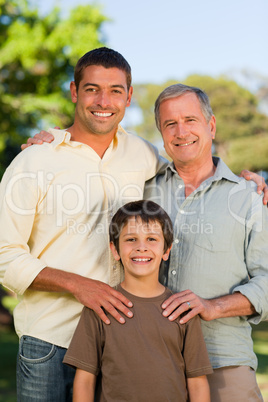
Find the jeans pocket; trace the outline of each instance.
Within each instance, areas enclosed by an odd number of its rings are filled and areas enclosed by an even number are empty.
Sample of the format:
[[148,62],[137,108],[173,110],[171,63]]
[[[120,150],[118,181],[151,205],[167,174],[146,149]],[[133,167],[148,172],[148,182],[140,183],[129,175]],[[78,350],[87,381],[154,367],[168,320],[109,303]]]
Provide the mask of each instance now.
[[56,352],[56,346],[50,343],[43,341],[39,339],[28,336],[22,336],[20,340],[19,357],[22,361],[29,363],[43,363],[47,361],[53,357]]

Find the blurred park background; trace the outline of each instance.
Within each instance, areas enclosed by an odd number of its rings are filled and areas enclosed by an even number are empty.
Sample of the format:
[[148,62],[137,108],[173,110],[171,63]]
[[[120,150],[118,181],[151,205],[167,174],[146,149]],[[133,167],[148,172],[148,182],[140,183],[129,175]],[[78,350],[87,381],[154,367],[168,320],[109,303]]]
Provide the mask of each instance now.
[[[214,146],[214,154],[221,156],[234,172],[238,173],[244,168],[261,173],[267,180],[268,164],[268,55],[267,49],[268,29],[267,21],[268,5],[267,0],[228,0],[216,2],[210,0],[185,2],[181,0],[136,0],[130,4],[122,0],[104,1],[70,0],[0,0],[0,177],[13,158],[20,150],[20,145],[29,135],[33,135],[41,129],[57,125],[63,128],[71,125],[74,108],[69,95],[69,84],[73,77],[73,68],[80,57],[91,49],[105,45],[121,52],[132,66],[134,93],[132,104],[128,109],[123,124],[125,128],[155,143],[163,153],[160,136],[155,127],[153,113],[153,104],[160,91],[168,85],[179,82],[201,87],[208,93],[217,121],[217,133]],[[0,287],[0,402],[15,401],[15,366],[17,339],[12,326],[12,310],[17,300]],[[254,328],[254,346],[259,359],[258,380],[268,402],[268,322]]]

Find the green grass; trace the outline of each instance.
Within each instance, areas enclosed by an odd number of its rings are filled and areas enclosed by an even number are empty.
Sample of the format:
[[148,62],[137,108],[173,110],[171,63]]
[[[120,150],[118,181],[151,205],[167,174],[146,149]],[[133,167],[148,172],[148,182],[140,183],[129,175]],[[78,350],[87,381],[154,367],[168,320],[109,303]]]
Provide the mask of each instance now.
[[0,328],[0,385],[0,402],[16,402],[16,359],[18,347],[18,338],[14,331]]
[[268,341],[267,343],[268,337],[268,321],[260,323],[258,326],[253,326],[253,332],[252,334],[254,342],[254,350],[257,355],[258,360],[257,380],[263,396],[264,402],[268,402]]
[[[0,402],[16,402],[16,382],[15,378],[16,366],[16,358],[18,346],[18,339],[14,331],[0,328]],[[257,379],[263,395],[264,402],[268,402],[268,326],[268,322],[264,322],[253,328],[254,349],[257,355],[259,364],[257,374]]]

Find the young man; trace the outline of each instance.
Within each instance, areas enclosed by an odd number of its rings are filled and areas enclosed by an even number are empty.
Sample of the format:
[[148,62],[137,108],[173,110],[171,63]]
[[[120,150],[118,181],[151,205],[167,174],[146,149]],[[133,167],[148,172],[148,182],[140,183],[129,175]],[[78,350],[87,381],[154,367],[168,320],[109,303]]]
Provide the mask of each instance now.
[[129,203],[120,208],[111,221],[110,230],[111,249],[115,260],[121,261],[124,271],[124,281],[116,288],[133,302],[133,317],[122,326],[111,317],[111,325],[106,326],[92,310],[84,308],[80,321],[65,357],[63,361],[77,368],[74,384],[74,402],[93,402],[97,376],[101,374],[100,394],[97,400],[110,402],[127,401],[161,402],[165,400],[176,402],[210,402],[209,389],[206,375],[212,372],[201,330],[199,318],[196,317],[185,325],[180,323],[178,319],[172,322],[163,317],[161,303],[171,295],[171,291],[163,286],[158,279],[160,262],[168,259],[173,239],[172,224],[168,216],[160,206],[151,201],[139,201]]
[[153,146],[135,135],[128,134],[118,125],[131,101],[132,90],[130,66],[121,54],[110,49],[100,48],[87,53],[79,60],[75,69],[75,79],[71,84],[71,95],[76,107],[73,125],[66,130],[56,131],[57,139],[51,144],[27,149],[15,158],[3,177],[0,193],[0,277],[3,284],[19,295],[19,303],[14,312],[15,327],[20,339],[20,344],[17,375],[18,401],[38,401],[54,400],[58,402],[71,400],[74,371],[61,363],[72,336],[84,305],[95,310],[106,323],[110,322],[103,310],[107,311],[121,323],[125,322],[124,314],[131,318],[131,304],[125,296],[108,285],[114,285],[120,283],[120,270],[114,263],[109,253],[109,241],[108,230],[111,217],[117,209],[128,201],[142,198],[145,180],[154,176],[160,164],[158,153]]
[[180,84],[176,84],[165,89],[159,96],[155,104],[156,124],[162,135],[165,148],[172,161],[163,174],[159,175],[148,184],[145,196],[160,204],[169,214],[174,225],[174,243],[169,260],[162,265],[160,272],[160,282],[167,286],[175,293],[163,305],[164,315],[172,320],[184,313],[181,323],[199,314],[201,318],[203,332],[214,373],[208,376],[212,402],[226,402],[263,401],[256,380],[257,360],[253,350],[250,323],[256,324],[268,318],[268,211],[266,206],[262,205],[262,197],[256,193],[256,186],[233,174],[220,158],[213,157],[211,147],[216,134],[216,121],[207,96],[201,89]]

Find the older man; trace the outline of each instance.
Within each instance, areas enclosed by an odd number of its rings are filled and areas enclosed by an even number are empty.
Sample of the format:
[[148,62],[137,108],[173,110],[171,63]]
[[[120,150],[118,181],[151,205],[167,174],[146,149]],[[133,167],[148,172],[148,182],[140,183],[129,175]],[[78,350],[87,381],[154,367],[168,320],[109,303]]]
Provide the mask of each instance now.
[[163,264],[160,275],[161,281],[176,293],[163,304],[163,314],[173,321],[180,313],[187,313],[181,321],[186,322],[198,313],[202,319],[203,331],[214,372],[209,378],[212,402],[230,402],[261,401],[262,397],[256,382],[255,372],[257,361],[252,345],[250,322],[255,324],[268,317],[268,212],[261,199],[251,184],[233,174],[220,158],[212,157],[211,145],[216,133],[216,119],[212,112],[207,95],[198,88],[178,84],[166,88],[159,96],[155,104],[155,112],[156,124],[162,135],[166,152],[173,160],[162,174],[151,180],[146,187],[145,196],[159,203],[170,215],[175,227],[174,243],[169,261]]

